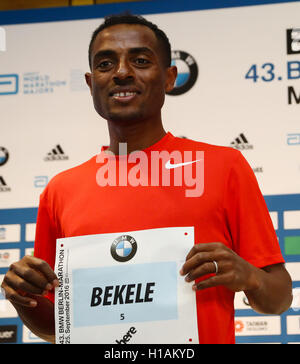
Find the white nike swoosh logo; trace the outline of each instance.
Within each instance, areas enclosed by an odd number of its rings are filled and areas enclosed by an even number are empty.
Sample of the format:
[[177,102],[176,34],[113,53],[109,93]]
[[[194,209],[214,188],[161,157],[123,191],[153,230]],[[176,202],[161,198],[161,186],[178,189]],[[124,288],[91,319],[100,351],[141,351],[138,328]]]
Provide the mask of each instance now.
[[187,162],[175,164],[171,164],[170,160],[168,160],[165,165],[165,168],[168,169],[172,169],[180,167],[187,165],[189,165],[200,161],[202,160],[198,160]]

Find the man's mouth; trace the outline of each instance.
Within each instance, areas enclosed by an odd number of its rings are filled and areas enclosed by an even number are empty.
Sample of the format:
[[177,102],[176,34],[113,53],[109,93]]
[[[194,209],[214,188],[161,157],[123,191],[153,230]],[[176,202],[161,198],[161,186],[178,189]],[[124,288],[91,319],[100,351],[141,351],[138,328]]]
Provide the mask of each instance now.
[[114,97],[120,98],[124,97],[128,97],[135,96],[136,94],[136,92],[116,92],[118,93],[114,93],[113,96]]
[[116,92],[113,92],[111,95],[114,100],[121,102],[128,102],[134,99],[138,93],[139,92],[133,91],[120,91]]

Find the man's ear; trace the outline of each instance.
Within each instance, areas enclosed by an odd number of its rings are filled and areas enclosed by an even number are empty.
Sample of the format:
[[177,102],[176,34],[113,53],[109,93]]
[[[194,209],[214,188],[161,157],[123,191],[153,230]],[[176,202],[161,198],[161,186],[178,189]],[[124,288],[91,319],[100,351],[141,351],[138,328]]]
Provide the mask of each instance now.
[[86,83],[88,86],[90,90],[91,96],[92,94],[92,74],[87,72],[86,74],[85,72],[85,77]]
[[177,77],[178,71],[177,73],[177,68],[176,66],[172,66],[167,69],[167,76],[165,86],[165,91],[168,92],[172,91],[174,87]]

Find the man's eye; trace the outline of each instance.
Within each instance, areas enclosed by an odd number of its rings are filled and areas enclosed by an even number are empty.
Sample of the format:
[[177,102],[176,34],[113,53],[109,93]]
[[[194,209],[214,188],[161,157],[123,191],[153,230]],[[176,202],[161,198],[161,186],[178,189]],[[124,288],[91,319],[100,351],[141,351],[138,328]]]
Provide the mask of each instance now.
[[102,69],[109,68],[111,66],[112,62],[110,61],[103,61],[98,64],[98,68]]
[[137,58],[136,60],[135,58],[135,63],[139,65],[145,65],[150,63],[147,59],[141,58]]

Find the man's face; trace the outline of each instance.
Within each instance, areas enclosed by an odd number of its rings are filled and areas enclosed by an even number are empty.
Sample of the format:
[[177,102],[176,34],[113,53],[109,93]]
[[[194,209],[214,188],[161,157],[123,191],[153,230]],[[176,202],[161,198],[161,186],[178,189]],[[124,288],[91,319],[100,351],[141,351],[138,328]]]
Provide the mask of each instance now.
[[91,55],[92,73],[86,73],[86,80],[90,88],[96,111],[105,119],[111,121],[140,121],[159,116],[164,102],[165,94],[173,88],[177,73],[175,67],[165,68],[160,45],[153,31],[146,26],[138,25],[121,24],[109,27],[100,32],[94,42]]

